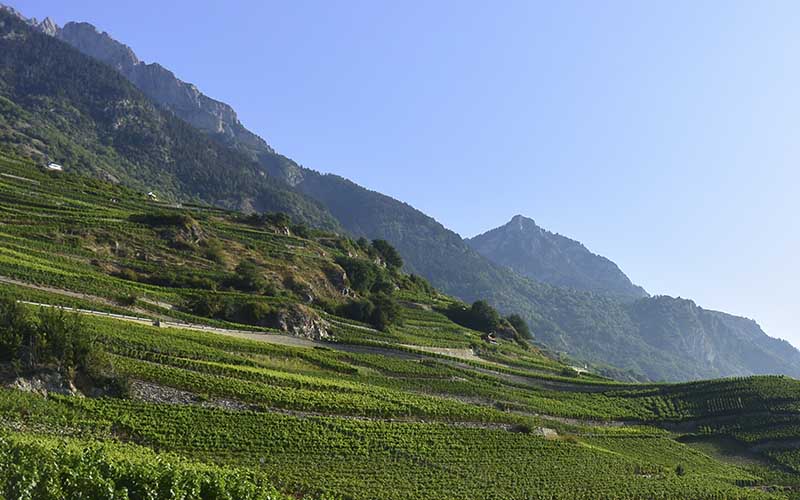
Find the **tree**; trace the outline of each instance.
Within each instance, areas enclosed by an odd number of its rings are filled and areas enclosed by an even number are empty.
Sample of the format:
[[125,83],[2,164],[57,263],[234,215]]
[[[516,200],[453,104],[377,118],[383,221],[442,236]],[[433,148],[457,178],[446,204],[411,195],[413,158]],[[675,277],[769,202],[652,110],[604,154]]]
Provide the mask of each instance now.
[[379,275],[378,268],[373,264],[365,260],[347,257],[339,257],[336,261],[346,272],[351,285],[354,290],[363,293],[369,292],[375,283]]
[[369,322],[379,330],[386,331],[391,324],[395,323],[399,319],[400,311],[400,307],[394,297],[384,293],[378,293],[373,296],[372,301],[374,305],[374,309]]
[[529,339],[533,339],[533,335],[530,330],[528,325],[525,321],[519,314],[513,314],[505,318],[515,329],[519,333],[521,337]]
[[482,331],[489,332],[498,328],[500,324],[500,316],[496,310],[484,300],[478,300],[471,305],[470,312],[470,318],[473,325],[473,328]]
[[265,215],[265,220],[272,225],[281,229],[285,229],[289,228],[292,222],[290,216],[283,212],[277,212]]
[[400,269],[404,265],[403,260],[398,251],[390,244],[386,240],[380,239],[372,240],[372,246],[378,253],[387,266],[392,269]]
[[17,359],[22,348],[23,340],[30,335],[30,331],[33,330],[33,326],[32,319],[23,305],[18,303],[14,300],[5,298],[0,300],[0,361],[8,362]]
[[40,311],[38,324],[39,350],[35,363],[55,363],[60,371],[66,375],[76,369],[81,361],[91,349],[84,340],[83,327],[80,317],[76,314],[67,314],[61,309],[50,308]]
[[360,300],[354,300],[350,301],[345,304],[338,307],[337,314],[357,321],[365,322],[369,322],[375,309],[375,305],[369,299],[364,299]]

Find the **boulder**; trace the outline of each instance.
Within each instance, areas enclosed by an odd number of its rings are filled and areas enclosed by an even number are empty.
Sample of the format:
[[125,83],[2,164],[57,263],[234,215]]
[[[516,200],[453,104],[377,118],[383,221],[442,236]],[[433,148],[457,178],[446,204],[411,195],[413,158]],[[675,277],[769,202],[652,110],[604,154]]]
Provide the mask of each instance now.
[[285,332],[294,336],[302,337],[314,340],[326,340],[332,338],[328,330],[329,325],[324,319],[320,318],[316,312],[305,306],[298,304],[294,304],[277,312],[276,317],[276,327]]

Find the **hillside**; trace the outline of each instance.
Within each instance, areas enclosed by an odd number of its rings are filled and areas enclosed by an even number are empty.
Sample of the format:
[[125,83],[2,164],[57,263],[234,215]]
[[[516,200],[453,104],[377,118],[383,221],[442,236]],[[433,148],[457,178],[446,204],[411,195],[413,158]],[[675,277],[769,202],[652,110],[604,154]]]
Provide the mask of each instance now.
[[7,10],[0,10],[0,141],[16,153],[42,163],[55,162],[77,171],[132,186],[145,192],[154,191],[161,199],[177,201],[203,201],[230,208],[261,211],[281,211],[320,227],[335,229],[339,226],[323,207],[293,190],[281,180],[266,175],[257,163],[240,153],[225,147],[154,104],[117,72],[52,37],[41,33]]
[[531,219],[517,215],[506,224],[482,234],[466,240],[470,247],[493,262],[507,266],[522,275],[551,285],[604,294],[624,300],[633,300],[648,296],[644,289],[633,284],[615,263],[604,257],[594,254],[579,242],[551,232],[540,227]]
[[[539,344],[601,369],[607,375],[629,380],[684,380],[722,376],[781,373],[796,376],[800,373],[796,349],[772,338],[747,321],[708,321],[718,313],[703,312],[701,316],[685,322],[679,300],[665,308],[650,307],[656,302],[631,305],[630,300],[644,294],[609,261],[593,255],[580,244],[549,234],[544,240],[554,249],[543,262],[529,260],[530,251],[516,259],[517,273],[502,259],[492,260],[474,250],[461,237],[410,205],[364,188],[342,177],[312,171],[277,153],[265,141],[242,127],[233,109],[200,93],[195,86],[181,81],[161,65],[141,63],[131,49],[85,23],[70,23],[61,28],[45,21],[37,29],[71,44],[119,71],[154,102],[140,105],[193,137],[184,152],[213,146],[214,155],[194,155],[169,164],[165,173],[159,161],[131,163],[125,155],[148,158],[154,151],[152,144],[119,153],[116,144],[129,144],[128,138],[98,136],[95,131],[110,125],[108,120],[85,119],[90,128],[55,128],[51,125],[51,115],[25,100],[29,89],[23,87],[7,105],[17,114],[26,113],[26,119],[14,119],[4,128],[15,150],[36,158],[40,149],[90,151],[85,161],[63,160],[70,166],[107,178],[110,171],[126,184],[147,192],[159,178],[177,194],[203,188],[192,196],[224,207],[284,211],[316,227],[341,228],[352,236],[388,240],[403,256],[406,271],[423,276],[439,289],[468,302],[484,298],[505,314],[519,313],[530,326]],[[87,62],[52,39],[54,53],[35,64],[52,76],[44,64],[62,57],[81,68]],[[64,107],[85,108],[83,94],[58,97]],[[197,170],[195,162],[212,157],[230,159],[230,164],[212,162]],[[111,78],[108,70],[89,65],[102,80]],[[199,143],[197,130],[214,140]],[[142,97],[130,86],[124,86],[125,92]],[[246,171],[240,176],[228,174],[238,168]],[[61,75],[62,81],[72,81],[75,75]],[[196,127],[193,131],[171,113]],[[68,87],[81,88],[81,82]]]
[[[355,241],[293,223],[279,215],[251,216],[200,205],[168,206],[123,187],[69,173],[46,172],[39,165],[0,153],[0,381],[0,493],[15,499],[19,491],[33,491],[31,498],[70,498],[75,496],[224,498],[469,499],[604,498],[797,499],[800,467],[794,445],[800,437],[800,382],[784,377],[758,377],[678,384],[624,384],[574,370],[521,341],[507,325],[495,344],[485,341],[483,333],[458,324],[470,309],[399,270],[397,257],[384,243]],[[376,308],[393,309],[385,323],[351,318],[368,300]]]
[[[648,297],[642,288],[633,285],[614,263],[603,257],[593,254],[580,243],[542,229],[533,220],[517,215],[507,224],[469,240],[470,246],[497,264],[507,266],[523,275],[570,289],[585,290],[583,298],[594,304],[601,303],[605,314],[602,318],[581,308],[583,315],[590,314],[594,321],[588,324],[574,323],[569,325],[567,316],[558,321],[563,330],[554,335],[550,330],[536,329],[539,339],[552,348],[583,359],[606,363],[640,373],[653,380],[688,380],[727,376],[782,373],[800,377],[800,352],[785,341],[769,337],[754,321],[720,312],[705,310],[689,300],[664,296]],[[559,311],[560,304],[571,300],[563,296],[567,291],[562,289],[558,298],[539,310]],[[603,329],[610,324],[615,326],[614,337],[609,337]],[[568,313],[577,316],[573,308]]]

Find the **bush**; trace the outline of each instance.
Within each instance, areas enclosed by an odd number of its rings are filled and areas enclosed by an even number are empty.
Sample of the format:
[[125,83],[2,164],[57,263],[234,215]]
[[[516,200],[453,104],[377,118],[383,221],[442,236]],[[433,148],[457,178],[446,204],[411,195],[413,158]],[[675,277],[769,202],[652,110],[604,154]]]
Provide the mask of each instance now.
[[235,270],[235,275],[232,276],[230,280],[234,287],[242,291],[249,292],[261,292],[266,286],[266,281],[261,270],[256,264],[251,261],[246,260],[239,263]]
[[360,300],[354,300],[340,306],[337,310],[337,315],[361,322],[369,322],[375,308],[374,304],[369,299],[364,299]]
[[152,227],[187,227],[191,225],[195,222],[191,216],[187,214],[164,212],[156,212],[152,213],[130,215],[129,220]]
[[[46,367],[54,367],[65,376],[72,380],[79,373],[98,386],[104,386],[116,377],[110,357],[83,326],[80,316],[66,313],[62,308],[43,308],[35,315],[31,315],[21,305],[10,299],[2,299],[0,306],[0,360],[16,362],[17,368],[30,370]],[[126,380],[113,380],[116,393],[122,393]]]
[[353,300],[341,306],[337,309],[337,315],[369,324],[380,330],[385,331],[389,326],[398,322],[400,317],[400,307],[396,300],[391,295],[380,293],[374,295],[369,299]]
[[223,245],[218,239],[209,239],[204,242],[203,255],[206,259],[219,264],[224,264],[226,259]]

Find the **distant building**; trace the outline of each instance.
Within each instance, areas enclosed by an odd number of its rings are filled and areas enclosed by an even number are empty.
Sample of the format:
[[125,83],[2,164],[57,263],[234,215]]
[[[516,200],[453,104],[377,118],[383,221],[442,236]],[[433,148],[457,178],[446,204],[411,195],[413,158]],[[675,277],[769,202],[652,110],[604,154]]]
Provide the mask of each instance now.
[[64,168],[60,165],[52,162],[45,166],[45,170],[51,171],[62,172]]
[[157,201],[158,199],[155,193],[151,191],[147,193],[147,197],[151,200]]

